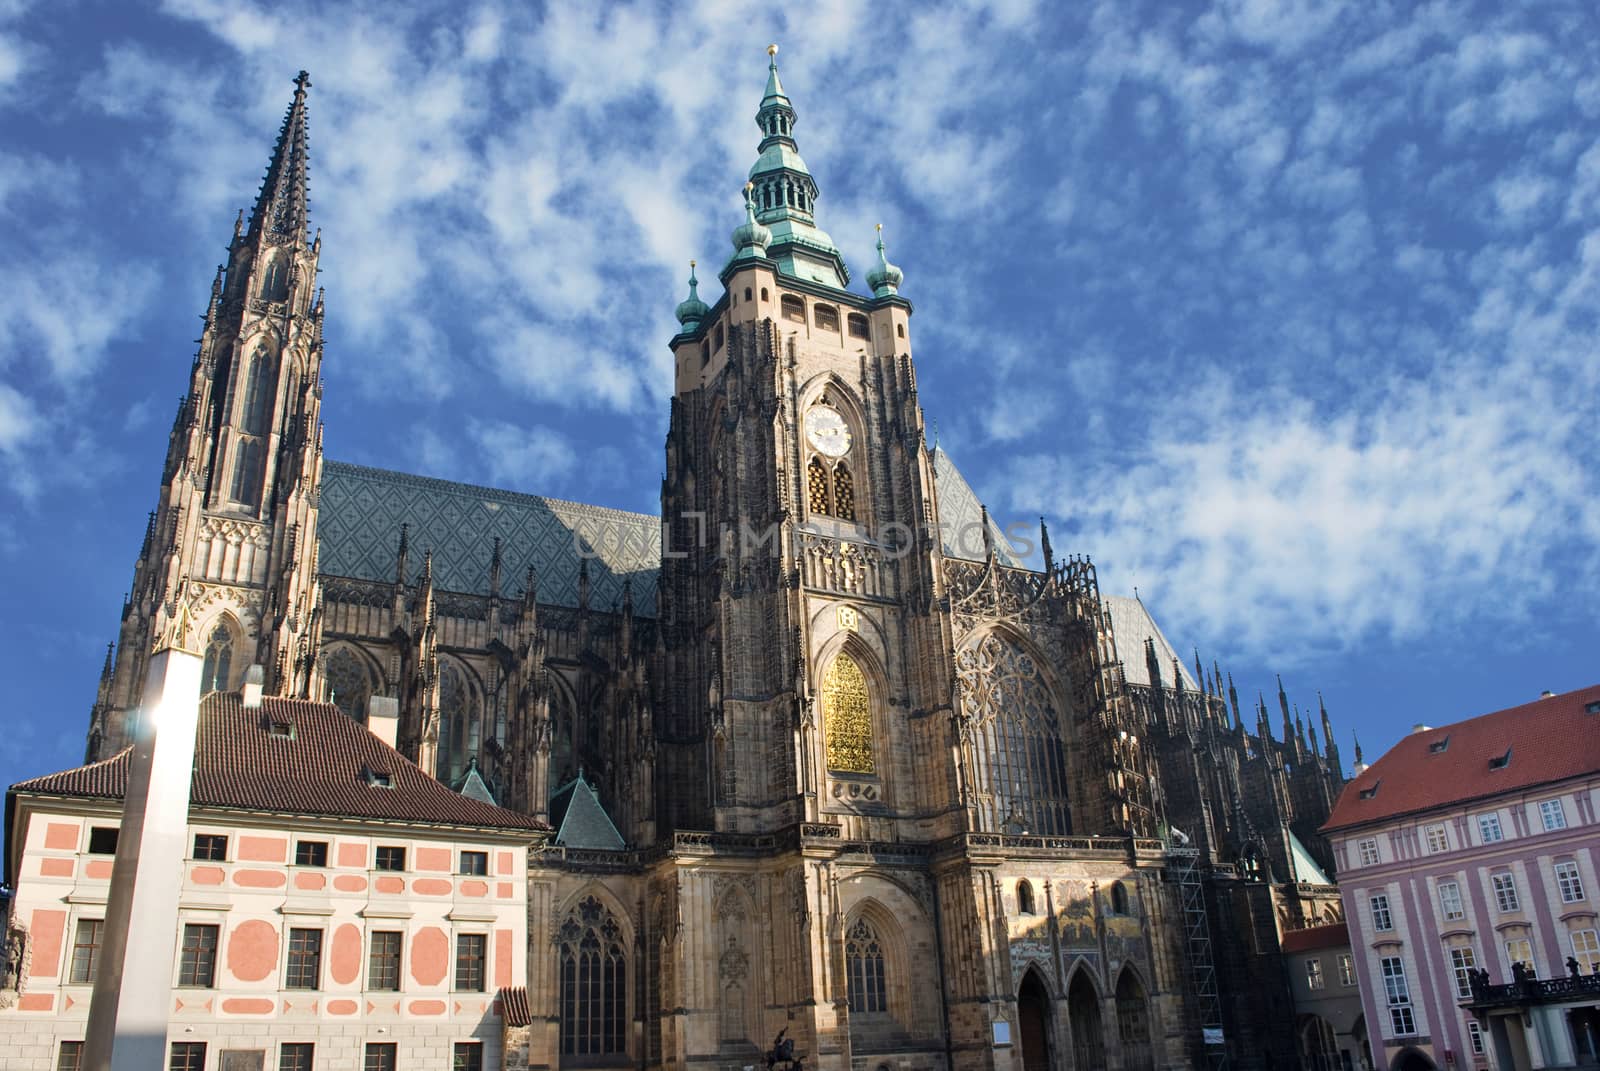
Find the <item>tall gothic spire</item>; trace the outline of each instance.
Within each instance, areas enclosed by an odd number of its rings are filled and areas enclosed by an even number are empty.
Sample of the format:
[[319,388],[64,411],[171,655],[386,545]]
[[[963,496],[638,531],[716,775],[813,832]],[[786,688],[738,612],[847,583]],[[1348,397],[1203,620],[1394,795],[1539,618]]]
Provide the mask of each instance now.
[[250,217],[249,234],[257,238],[263,231],[288,236],[297,241],[304,241],[308,223],[308,160],[306,106],[306,91],[311,85],[308,72],[301,70],[295,80],[295,93],[285,118],[256,203]]

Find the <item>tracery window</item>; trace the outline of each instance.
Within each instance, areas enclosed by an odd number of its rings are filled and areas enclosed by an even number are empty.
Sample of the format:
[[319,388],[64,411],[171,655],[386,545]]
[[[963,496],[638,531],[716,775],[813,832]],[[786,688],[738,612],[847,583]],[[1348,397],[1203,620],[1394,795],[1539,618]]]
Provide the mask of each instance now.
[[234,647],[233,632],[223,623],[219,623],[211,632],[203,660],[201,690],[202,695],[214,691],[226,691],[231,681],[231,664]]
[[850,470],[842,460],[835,464],[833,471],[833,482],[834,504],[833,515],[843,520],[854,522],[856,517],[853,482]]
[[835,462],[831,469],[814,455],[807,465],[807,495],[809,511],[813,516],[827,516],[854,523],[858,521],[852,472],[845,461]]
[[601,901],[591,895],[580,902],[558,931],[560,994],[560,1050],[563,1055],[585,1056],[626,1052],[626,958],[621,926]]
[[827,769],[835,771],[865,774],[875,774],[871,699],[865,675],[859,665],[849,654],[842,652],[835,657],[823,680],[822,697]]
[[1143,987],[1131,972],[1124,971],[1115,992],[1119,1039],[1124,1052],[1124,1066],[1133,1071],[1147,1071],[1152,1066],[1148,1009]]
[[845,953],[847,982],[848,1006],[851,1013],[886,1012],[888,1009],[883,946],[874,928],[863,918],[857,920],[847,932]]
[[478,742],[477,706],[474,695],[461,668],[453,662],[443,662],[440,671],[439,699],[440,737],[438,747],[441,768],[435,774],[444,779],[454,778],[465,766],[467,757],[476,753]]
[[982,821],[987,831],[1065,836],[1071,829],[1063,727],[1048,686],[1031,654],[992,632],[977,643],[964,648],[958,655],[959,692],[973,786],[983,803]]
[[357,654],[346,647],[340,647],[329,657],[324,675],[327,684],[329,701],[358,723],[365,723],[368,704],[371,694],[371,682],[365,667]]

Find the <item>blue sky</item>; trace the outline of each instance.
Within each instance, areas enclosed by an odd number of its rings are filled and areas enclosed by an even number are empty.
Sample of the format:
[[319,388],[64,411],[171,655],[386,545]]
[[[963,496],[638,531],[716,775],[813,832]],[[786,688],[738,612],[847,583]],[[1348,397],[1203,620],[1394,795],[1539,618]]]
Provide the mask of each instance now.
[[1596,682],[1597,481],[1595,344],[1600,281],[1600,31],[1592,4],[1293,2],[872,5],[305,4],[183,0],[148,5],[0,0],[0,637],[9,704],[0,745],[0,783],[76,762],[106,643],[113,638],[211,280],[237,210],[252,200],[299,68],[311,71],[312,217],[323,230],[328,315],[324,413],[328,457],[645,511],[657,509],[674,320],[689,257],[717,266],[729,253],[770,41],[778,41],[801,149],[822,189],[817,211],[862,283],[879,221],[911,301],[921,400],[944,445],[1001,520],[1050,519],[1056,551],[1091,554],[1108,591],[1139,591],[1178,648],[1222,661],[1251,701],[1281,671],[1293,702],[1313,707],[1322,689],[1348,755],[1352,727],[1372,758],[1416,721],[1443,722]]

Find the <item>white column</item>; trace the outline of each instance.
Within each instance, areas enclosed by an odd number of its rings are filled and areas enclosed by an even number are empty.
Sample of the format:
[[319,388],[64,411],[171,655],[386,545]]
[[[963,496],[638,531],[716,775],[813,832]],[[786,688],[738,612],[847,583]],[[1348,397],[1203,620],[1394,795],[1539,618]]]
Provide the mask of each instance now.
[[141,705],[140,727],[130,760],[122,821],[106,910],[106,925],[90,1009],[83,1066],[90,1071],[148,1071],[165,1066],[179,900],[182,882],[202,664],[199,654],[168,647],[153,654]]

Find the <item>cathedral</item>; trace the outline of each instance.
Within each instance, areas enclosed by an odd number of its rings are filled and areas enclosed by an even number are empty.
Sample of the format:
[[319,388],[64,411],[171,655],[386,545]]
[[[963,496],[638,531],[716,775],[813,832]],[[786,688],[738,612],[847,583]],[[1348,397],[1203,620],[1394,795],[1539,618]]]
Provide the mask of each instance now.
[[807,1064],[831,1069],[1297,1067],[1295,1023],[1277,941],[1283,932],[1339,917],[1330,854],[1318,832],[1345,780],[1326,710],[1304,720],[1278,685],[1279,731],[1264,699],[1242,709],[1231,676],[1178,656],[1140,600],[1102,592],[1089,557],[1056,555],[1041,527],[1042,567],[1025,565],[946,452],[929,446],[917,390],[911,303],[881,238],[861,288],[819,218],[820,187],[797,149],[798,111],[781,84],[774,45],[755,119],[758,140],[729,254],[703,300],[693,268],[680,302],[659,517],[325,460],[320,419],[325,302],[307,209],[309,79],[302,72],[253,210],[241,214],[214,284],[125,607],[88,722],[88,759],[108,758],[130,742],[153,642],[176,633],[204,657],[203,691],[235,692],[256,665],[268,695],[325,700],[362,723],[379,702],[398,705],[398,749],[452,790],[547,821],[553,833],[529,859],[526,1001],[519,1067],[739,1068],[758,1063],[781,1032]]

